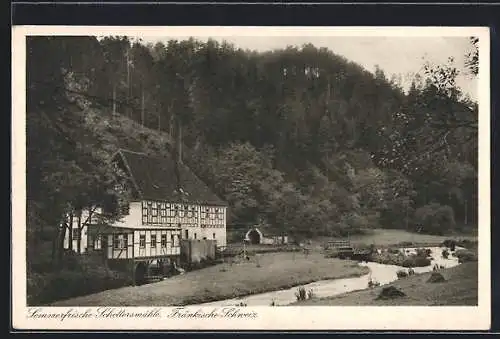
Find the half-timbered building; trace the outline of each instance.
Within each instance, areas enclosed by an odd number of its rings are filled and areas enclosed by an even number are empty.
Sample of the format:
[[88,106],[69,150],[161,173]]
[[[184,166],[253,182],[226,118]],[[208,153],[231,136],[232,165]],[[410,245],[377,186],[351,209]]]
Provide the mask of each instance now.
[[[72,242],[72,249],[80,248],[81,252],[101,250],[106,259],[111,261],[132,260],[135,264],[141,262],[149,265],[152,261],[169,262],[179,262],[181,249],[180,242],[185,239],[196,240],[215,240],[217,247],[226,247],[226,212],[227,204],[211,191],[206,184],[193,173],[185,164],[177,162],[171,157],[155,157],[143,153],[126,150],[119,150],[112,159],[121,173],[125,173],[128,190],[132,198],[122,218],[111,225],[100,224],[89,219],[78,232],[78,237],[70,236],[72,231],[66,233],[65,246]],[[102,211],[99,207],[92,212],[97,215]]]

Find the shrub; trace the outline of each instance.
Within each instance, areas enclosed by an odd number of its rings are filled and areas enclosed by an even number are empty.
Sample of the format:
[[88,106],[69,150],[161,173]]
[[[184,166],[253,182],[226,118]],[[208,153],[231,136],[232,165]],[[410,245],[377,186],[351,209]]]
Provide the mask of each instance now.
[[340,235],[343,236],[350,234],[354,234],[354,233],[364,229],[368,228],[369,223],[366,217],[357,213],[346,213],[341,216],[341,220],[339,226]]
[[373,280],[370,278],[368,282],[368,288],[372,288],[375,287],[380,286],[380,282],[379,282],[375,280]]
[[450,206],[437,204],[438,203],[432,203],[419,208],[415,212],[415,222],[420,228],[421,226],[423,232],[431,234],[442,235],[447,231],[454,229],[456,225],[453,210]]
[[29,304],[39,304],[50,303],[57,300],[80,296],[98,292],[105,290],[126,286],[132,284],[132,279],[128,270],[121,267],[111,270],[104,266],[101,255],[96,254],[78,255],[72,251],[65,251],[60,269],[56,271],[38,272],[28,271],[27,292]]
[[371,254],[369,260],[375,262],[382,264],[393,265],[401,266],[404,259],[404,255],[401,253],[396,254],[392,254],[387,252],[377,253],[376,252]]
[[456,245],[462,247],[469,249],[477,247],[477,241],[472,241],[467,239],[463,239],[456,242]]
[[376,299],[379,300],[384,300],[405,297],[406,295],[405,293],[393,286],[387,286],[389,287],[384,287]]
[[442,251],[442,257],[446,259],[448,259],[449,255],[449,253],[446,249]]
[[307,299],[311,299],[315,298],[315,294],[313,290],[314,289],[309,289],[307,293]]
[[79,270],[73,271],[65,269],[60,271],[43,275],[39,274],[35,274],[28,278],[28,299],[31,304],[43,304],[53,302],[57,300],[66,299],[99,292],[104,290],[117,288],[133,284],[130,276],[125,273],[107,270],[103,267],[97,267],[95,268],[88,268],[84,271]]
[[302,286],[300,286],[295,294],[297,301],[301,301],[306,300],[306,289]]
[[402,278],[406,278],[408,275],[408,273],[404,270],[398,270],[396,273],[398,278],[400,279]]
[[432,273],[428,280],[426,281],[429,283],[437,283],[444,282],[446,281],[442,274],[438,272],[432,272]]
[[466,250],[459,250],[455,252],[458,259],[459,263],[463,263],[467,262],[476,261],[478,260],[477,255],[477,254],[472,251]]
[[448,248],[452,251],[454,251],[457,244],[455,240],[447,239],[448,240],[443,241],[442,245],[447,248]]
[[394,254],[399,254],[400,252],[400,250],[396,248],[389,248],[388,251],[389,253]]
[[403,262],[401,266],[406,267],[425,267],[431,265],[431,260],[425,257],[415,255],[411,255],[403,260]]
[[47,275],[42,274],[33,272],[27,272],[27,305],[34,305],[40,303],[40,300],[44,300],[42,296],[45,289],[46,290],[48,279]]
[[431,249],[427,248],[419,248],[416,250],[416,254],[417,256],[426,257],[430,257],[432,252]]

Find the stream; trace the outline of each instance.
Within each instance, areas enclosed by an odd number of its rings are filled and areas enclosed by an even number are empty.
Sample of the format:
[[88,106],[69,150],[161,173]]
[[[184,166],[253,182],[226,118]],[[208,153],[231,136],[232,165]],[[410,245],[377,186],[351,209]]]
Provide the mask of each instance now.
[[[398,279],[396,273],[398,270],[409,270],[401,266],[382,264],[371,262],[362,262],[358,264],[370,268],[370,273],[359,277],[345,278],[329,280],[323,280],[303,285],[306,291],[313,290],[315,297],[320,298],[330,297],[348,292],[367,289],[369,279],[377,281],[382,285],[388,284]],[[296,301],[295,293],[297,292],[298,286],[292,288],[251,295],[239,298],[222,300],[218,301],[200,304],[196,306],[213,306],[217,307],[238,305],[242,303],[248,306],[270,306],[273,301],[275,306],[291,304]],[[443,258],[441,254],[445,247],[430,247],[432,260],[431,265],[424,267],[414,267],[415,274],[423,273],[432,271],[435,264],[448,268],[459,265],[458,258],[452,256],[451,253],[447,259]],[[416,253],[417,248],[401,248],[400,251],[406,254],[411,254]],[[457,246],[455,250],[464,249]]]

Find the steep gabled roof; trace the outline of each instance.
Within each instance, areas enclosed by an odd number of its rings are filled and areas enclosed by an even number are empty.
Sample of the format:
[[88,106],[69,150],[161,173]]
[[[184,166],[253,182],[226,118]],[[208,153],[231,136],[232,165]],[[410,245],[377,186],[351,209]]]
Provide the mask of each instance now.
[[[134,185],[137,190],[140,197],[145,200],[178,201],[212,205],[224,206],[228,204],[222,200],[200,179],[193,173],[189,167],[184,164],[179,164],[178,173],[176,171],[176,163],[172,156],[158,157],[151,156],[144,153],[120,149],[117,153],[122,159]],[[182,193],[178,193],[178,187],[182,189]]]

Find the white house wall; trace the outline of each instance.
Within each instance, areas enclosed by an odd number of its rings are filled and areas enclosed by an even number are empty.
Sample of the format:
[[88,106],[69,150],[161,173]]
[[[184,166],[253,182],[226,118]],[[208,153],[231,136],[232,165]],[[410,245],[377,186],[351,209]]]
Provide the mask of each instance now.
[[[130,259],[134,257],[133,248],[133,233],[126,233],[122,234],[110,234],[106,235],[107,239],[107,258],[114,259]],[[114,242],[115,236],[122,236],[125,240],[124,245],[117,248],[114,246]]]
[[181,228],[181,239],[216,239],[218,246],[226,246],[226,207],[216,206],[210,206],[185,203],[176,203],[149,201],[144,201],[141,206],[142,210],[142,215],[141,219],[145,228],[149,225],[156,226],[162,226],[170,228]]
[[[168,229],[164,230],[136,230],[134,233],[133,253],[135,258],[162,256],[176,256],[180,255],[180,230],[173,230]],[[164,247],[162,247],[162,235],[166,237],[166,243]],[[145,238],[144,244],[141,244],[141,235]],[[154,243],[152,240],[156,235],[156,240]]]
[[129,211],[128,215],[123,216],[120,220],[113,223],[112,226],[121,227],[133,228],[137,228],[142,227],[142,215],[141,202],[130,202],[129,207]]
[[[146,230],[149,226],[156,228],[164,228],[177,237],[181,239],[203,239],[216,240],[219,247],[225,247],[227,243],[226,240],[226,207],[149,201],[130,202],[128,215],[123,216],[120,220],[114,222],[111,226],[127,228],[132,233]],[[87,225],[82,229],[81,246],[81,254],[87,250],[89,238]],[[158,232],[157,239],[157,244],[156,250],[152,247],[150,252],[157,251],[161,252],[160,248],[161,234]],[[139,255],[135,246],[139,246],[139,238],[134,236],[134,256]],[[97,239],[89,239],[94,242],[94,249],[101,249],[101,244],[99,238]],[[69,237],[69,232],[66,232],[64,247],[68,249]],[[73,250],[77,252],[78,242],[75,238],[73,241]],[[82,220],[84,221],[88,216],[89,211],[82,211]],[[123,256],[123,251],[114,251],[109,253],[110,258],[120,252]],[[79,220],[75,217],[73,221],[74,228],[76,228]],[[150,237],[151,233],[148,233],[146,242],[150,244]],[[95,224],[97,221],[92,218],[91,223]],[[168,235],[166,240],[170,243],[170,235]],[[178,252],[180,250],[174,249],[168,251]],[[101,213],[98,208],[95,213]],[[107,251],[110,252],[109,245]],[[90,225],[90,227],[99,227]]]
[[141,203],[142,213],[141,221],[144,226],[150,225],[155,226],[164,226],[177,227],[181,224],[190,225],[194,225],[199,224],[200,209],[198,205],[185,203],[187,204],[155,201],[148,200]]
[[205,238],[211,240],[216,240],[218,247],[226,247],[226,207],[214,206],[201,206],[200,208],[204,209],[204,213],[201,214],[200,225],[201,239]]

